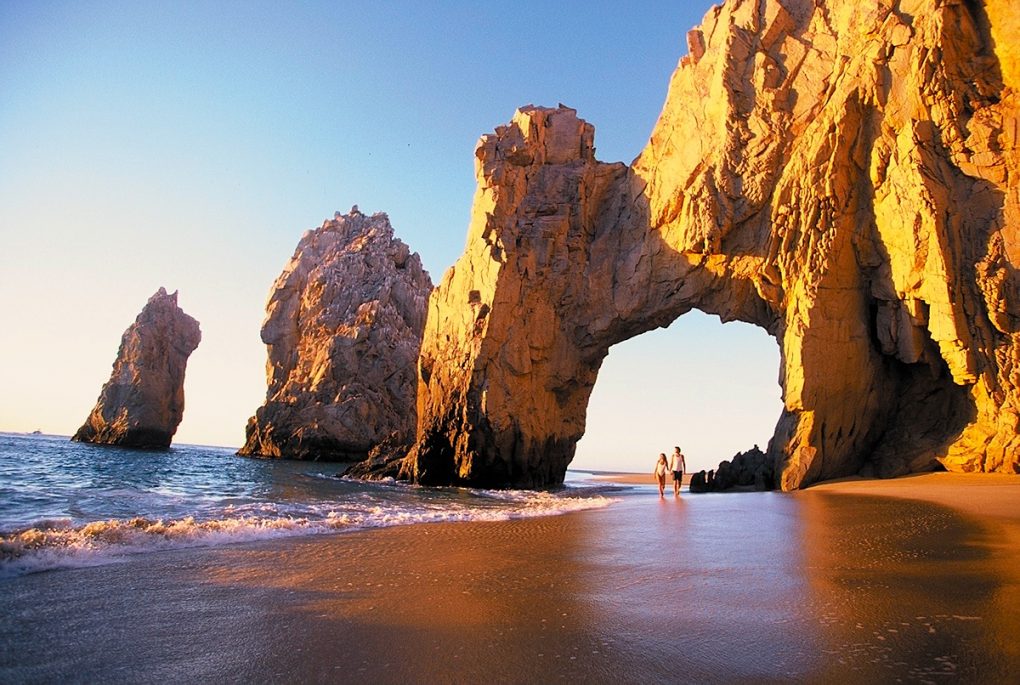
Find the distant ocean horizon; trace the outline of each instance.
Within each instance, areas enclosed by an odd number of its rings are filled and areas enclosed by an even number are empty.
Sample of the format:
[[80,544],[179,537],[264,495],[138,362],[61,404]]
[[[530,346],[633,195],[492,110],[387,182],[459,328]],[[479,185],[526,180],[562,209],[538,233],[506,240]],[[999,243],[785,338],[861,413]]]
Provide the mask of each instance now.
[[64,435],[0,433],[0,579],[46,570],[97,565],[119,561],[131,555],[164,549],[211,546],[264,539],[340,532],[388,526],[449,521],[492,521],[550,515],[608,506],[629,488],[570,479],[564,488],[542,491],[427,488],[392,482],[363,482],[337,478],[344,464],[246,458],[235,456],[236,448],[175,443],[168,451],[145,451],[72,442]]

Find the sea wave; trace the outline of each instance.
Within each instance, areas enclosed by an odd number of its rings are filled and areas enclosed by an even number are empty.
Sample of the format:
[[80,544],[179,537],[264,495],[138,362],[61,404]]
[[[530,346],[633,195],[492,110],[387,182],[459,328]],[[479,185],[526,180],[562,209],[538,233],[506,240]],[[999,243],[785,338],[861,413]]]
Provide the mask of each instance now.
[[467,502],[458,502],[420,499],[412,502],[384,502],[354,498],[343,502],[291,505],[263,503],[227,508],[208,518],[185,517],[173,519],[139,517],[99,520],[77,526],[67,519],[39,521],[27,529],[0,535],[0,579],[48,570],[99,565],[119,561],[130,555],[159,550],[220,545],[285,537],[323,534],[359,529],[423,523],[472,521],[495,521],[560,514],[609,506],[615,498],[593,492],[552,493],[516,491],[476,492]]

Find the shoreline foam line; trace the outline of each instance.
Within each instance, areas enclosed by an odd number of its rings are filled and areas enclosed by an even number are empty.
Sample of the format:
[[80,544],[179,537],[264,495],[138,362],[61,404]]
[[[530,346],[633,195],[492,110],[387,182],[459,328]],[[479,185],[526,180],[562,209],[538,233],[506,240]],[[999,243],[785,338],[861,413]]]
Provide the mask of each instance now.
[[192,516],[170,519],[135,517],[123,519],[113,518],[74,525],[67,521],[46,521],[24,530],[0,535],[0,580],[41,571],[112,563],[130,555],[161,550],[212,546],[281,538],[423,523],[482,521],[498,521],[556,515],[609,506],[616,499],[599,494],[551,493],[518,492],[485,493],[486,503],[434,502],[422,500],[413,502],[341,501],[296,507],[305,515],[288,514],[286,510],[267,515],[231,515],[202,519]]

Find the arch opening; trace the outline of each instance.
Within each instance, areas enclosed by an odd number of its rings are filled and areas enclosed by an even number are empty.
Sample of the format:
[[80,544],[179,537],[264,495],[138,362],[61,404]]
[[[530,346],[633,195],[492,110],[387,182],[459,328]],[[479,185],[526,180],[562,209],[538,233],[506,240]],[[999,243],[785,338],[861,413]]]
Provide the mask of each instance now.
[[714,469],[723,461],[758,444],[764,452],[783,410],[782,391],[779,381],[780,353],[776,340],[760,327],[740,322],[722,323],[719,317],[694,309],[667,327],[650,331],[612,346],[600,369],[587,408],[584,435],[578,443],[571,470],[650,472],[660,451],[669,454],[675,444],[683,447],[689,472]]

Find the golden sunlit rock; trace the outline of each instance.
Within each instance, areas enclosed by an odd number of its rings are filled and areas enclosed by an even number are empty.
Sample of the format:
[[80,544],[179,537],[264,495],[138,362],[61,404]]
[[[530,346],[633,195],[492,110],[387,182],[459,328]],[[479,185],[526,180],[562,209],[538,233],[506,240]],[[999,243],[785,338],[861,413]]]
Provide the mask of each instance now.
[[417,254],[395,236],[386,214],[364,215],[355,207],[348,215],[340,215],[304,235],[270,293],[261,339],[268,347],[266,402],[247,423],[246,441],[239,454],[302,459],[357,460],[366,457],[370,449],[391,437],[398,442],[410,442],[414,433],[416,368],[427,299],[433,285]]
[[1013,3],[852,0],[734,0],[713,8],[687,39],[690,49],[671,78],[667,101],[645,150],[630,167],[595,160],[593,128],[568,108],[525,107],[476,147],[477,192],[465,252],[431,297],[420,362],[417,443],[402,469],[420,482],[534,486],[560,482],[584,428],[586,406],[601,363],[612,344],[669,323],[692,308],[764,327],[780,342],[784,410],[768,450],[783,490],[858,472],[893,475],[945,466],[958,471],[1020,471],[1020,201],[1016,49],[1005,36],[1015,35]]

